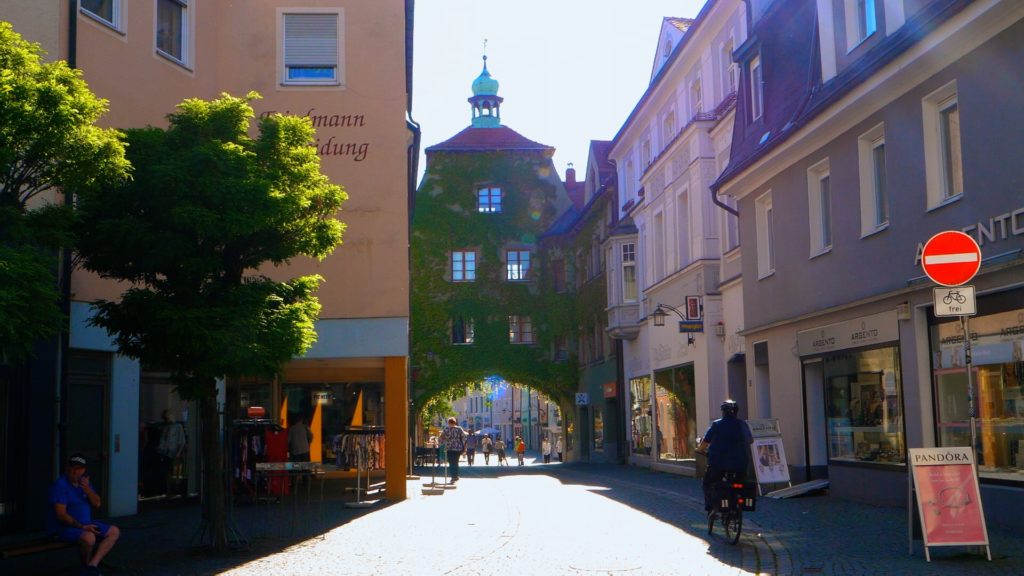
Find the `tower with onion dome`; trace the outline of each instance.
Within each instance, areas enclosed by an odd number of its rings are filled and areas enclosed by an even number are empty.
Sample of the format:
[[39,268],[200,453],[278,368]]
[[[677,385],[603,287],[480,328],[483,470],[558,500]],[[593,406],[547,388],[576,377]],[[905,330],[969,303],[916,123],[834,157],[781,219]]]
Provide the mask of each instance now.
[[[472,82],[469,100],[472,113],[470,125],[446,140],[426,148],[426,169],[414,201],[411,240],[411,353],[414,412],[420,417],[429,416],[429,402],[463,395],[467,387],[497,378],[513,385],[539,392],[554,400],[567,402],[575,390],[576,372],[573,363],[553,350],[563,350],[573,323],[571,297],[549,290],[551,272],[538,248],[539,239],[564,218],[572,203],[552,161],[555,148],[530,140],[502,123],[498,81],[491,75],[485,55],[482,70]],[[541,435],[551,433],[516,401],[516,420],[497,421],[511,415],[495,414],[484,426],[507,427],[506,434],[522,435],[532,449],[539,447]],[[566,262],[557,276],[564,280]]]

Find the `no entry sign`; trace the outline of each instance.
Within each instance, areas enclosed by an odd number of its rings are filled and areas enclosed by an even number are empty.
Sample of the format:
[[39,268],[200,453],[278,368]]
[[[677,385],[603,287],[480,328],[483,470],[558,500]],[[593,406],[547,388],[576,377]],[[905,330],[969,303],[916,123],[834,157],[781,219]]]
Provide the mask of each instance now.
[[944,286],[959,286],[971,280],[980,268],[981,260],[981,254],[979,246],[971,236],[959,231],[944,231],[933,236],[924,246],[922,254],[922,264],[925,274],[935,282]]

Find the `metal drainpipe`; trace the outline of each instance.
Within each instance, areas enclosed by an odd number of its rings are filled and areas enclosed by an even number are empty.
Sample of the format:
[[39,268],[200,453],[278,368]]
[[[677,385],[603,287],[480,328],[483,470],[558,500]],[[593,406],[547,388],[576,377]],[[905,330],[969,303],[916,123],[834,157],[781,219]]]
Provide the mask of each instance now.
[[[72,271],[72,249],[66,246],[61,251],[59,278],[59,294],[61,310],[64,316],[62,329],[59,337],[58,364],[58,392],[56,400],[56,407],[58,422],[57,448],[54,452],[56,470],[60,470],[67,451],[67,433],[68,407],[65,400],[68,396],[69,384],[68,374],[70,343],[71,277]],[[73,69],[77,67],[77,28],[78,0],[68,0],[68,42],[67,65]],[[64,193],[64,205],[70,209],[74,208],[72,194]]]

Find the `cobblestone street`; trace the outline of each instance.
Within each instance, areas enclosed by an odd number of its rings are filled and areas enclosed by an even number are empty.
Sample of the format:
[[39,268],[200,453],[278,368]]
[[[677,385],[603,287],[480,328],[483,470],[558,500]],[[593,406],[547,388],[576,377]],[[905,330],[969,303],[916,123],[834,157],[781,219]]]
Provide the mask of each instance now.
[[[698,483],[695,479],[626,466],[534,464],[528,459],[527,467],[465,466],[456,488],[441,489],[436,496],[421,492],[430,475],[409,482],[410,497],[406,502],[360,509],[342,505],[352,496],[330,491],[324,508],[324,531],[318,530],[317,507],[282,505],[238,506],[235,516],[239,530],[252,542],[249,550],[215,557],[194,552],[188,545],[199,519],[196,504],[150,510],[118,522],[125,532],[103,573],[108,575],[263,574],[357,574],[361,575],[478,574],[641,574],[645,575],[804,574],[870,575],[901,574],[1024,574],[1024,546],[1020,537],[990,525],[994,561],[988,562],[962,548],[932,549],[933,562],[926,563],[918,541],[913,556],[908,554],[905,510],[861,505],[821,495],[786,500],[760,499],[757,513],[745,515],[743,535],[738,546],[727,545],[720,529],[707,536]],[[1,561],[3,574],[76,575],[74,550],[64,551]]]

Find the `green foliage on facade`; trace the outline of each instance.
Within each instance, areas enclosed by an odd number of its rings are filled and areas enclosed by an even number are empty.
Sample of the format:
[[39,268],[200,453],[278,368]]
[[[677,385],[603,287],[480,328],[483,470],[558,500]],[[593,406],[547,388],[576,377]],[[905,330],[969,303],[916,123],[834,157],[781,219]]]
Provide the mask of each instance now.
[[[430,157],[425,178],[417,194],[412,233],[412,355],[415,409],[422,410],[434,397],[460,397],[468,386],[478,386],[485,378],[497,375],[512,383],[528,386],[562,402],[575,391],[577,370],[574,360],[556,362],[551,358],[554,337],[570,333],[574,320],[574,304],[571,294],[556,294],[544,280],[545,261],[537,247],[540,235],[546,231],[566,207],[564,193],[548,155],[543,152],[436,152]],[[450,253],[457,250],[477,251],[476,281],[451,282]],[[506,281],[505,256],[506,249],[531,250],[531,271],[527,282]],[[529,316],[533,322],[535,345],[510,344],[508,315]],[[482,186],[499,186],[503,192],[501,212],[479,213],[476,192]],[[452,344],[450,321],[460,318],[472,319],[475,333],[472,344]]]
[[107,111],[107,103],[92,93],[78,71],[69,68],[65,62],[43,63],[39,46],[22,39],[7,22],[0,21],[0,363],[17,361],[28,355],[38,340],[56,334],[64,320],[60,307],[57,270],[57,250],[70,243],[71,211],[54,192],[73,191],[83,186],[124,179],[128,169],[118,131],[96,127],[95,122]]

